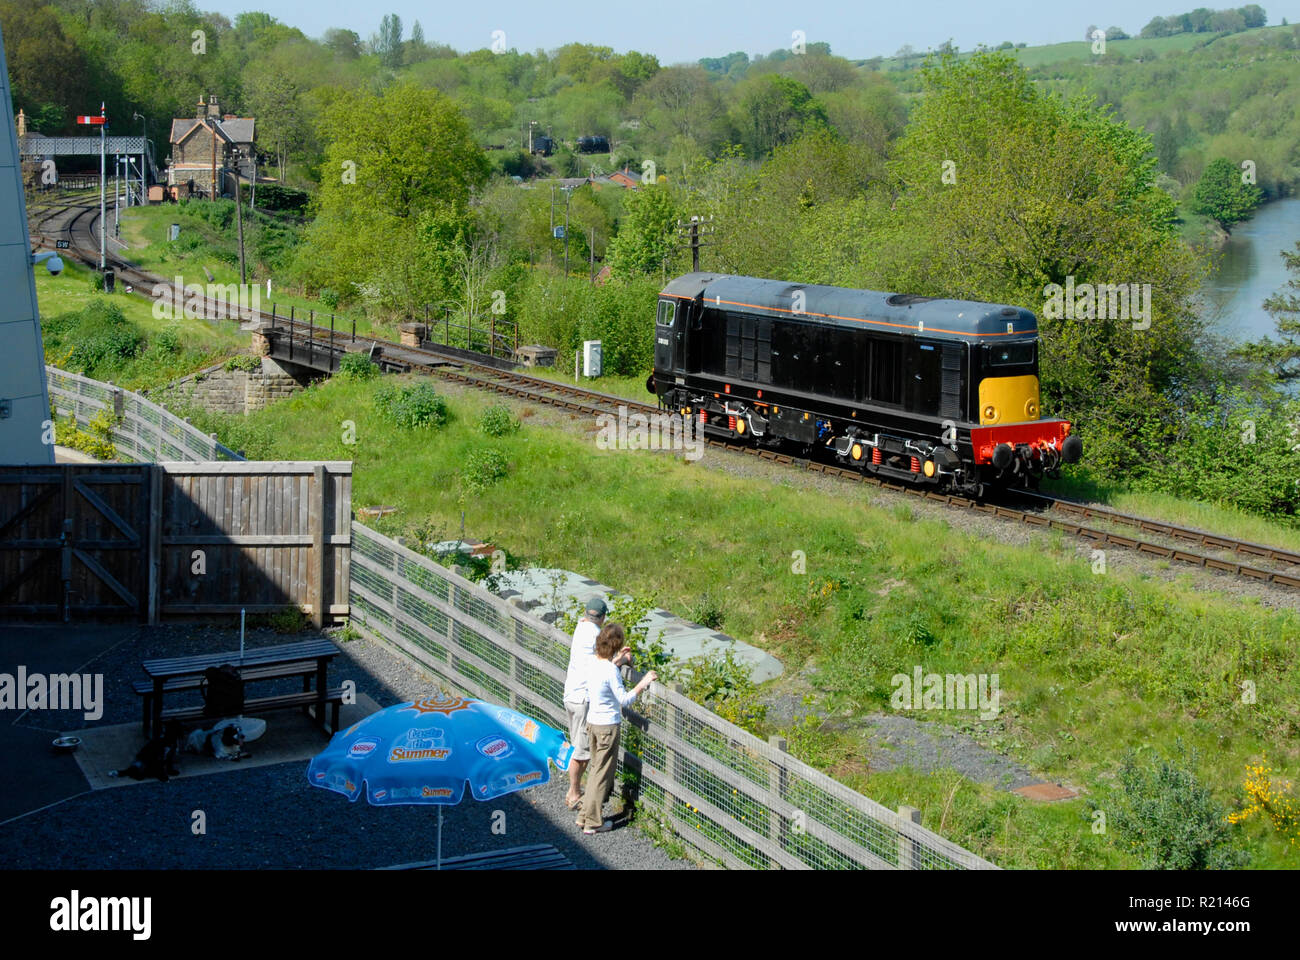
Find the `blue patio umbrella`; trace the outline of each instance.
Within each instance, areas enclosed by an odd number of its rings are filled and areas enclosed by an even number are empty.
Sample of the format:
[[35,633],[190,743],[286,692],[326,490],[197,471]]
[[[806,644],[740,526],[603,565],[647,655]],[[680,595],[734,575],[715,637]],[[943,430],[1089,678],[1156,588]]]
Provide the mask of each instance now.
[[326,749],[312,760],[306,773],[311,784],[341,793],[354,802],[364,790],[371,805],[430,804],[438,806],[437,859],[441,865],[442,806],[460,803],[467,784],[474,799],[484,801],[550,781],[548,761],[567,771],[573,749],[564,732],[505,707],[440,693],[432,697],[383,708],[334,736]]

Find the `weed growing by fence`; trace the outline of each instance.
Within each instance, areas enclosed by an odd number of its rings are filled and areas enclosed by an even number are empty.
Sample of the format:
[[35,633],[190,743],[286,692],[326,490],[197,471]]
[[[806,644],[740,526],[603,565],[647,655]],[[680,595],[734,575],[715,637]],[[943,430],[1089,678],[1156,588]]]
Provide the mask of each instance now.
[[115,460],[117,454],[113,438],[113,430],[121,421],[105,408],[99,411],[89,422],[85,431],[79,429],[74,418],[70,416],[56,421],[55,430],[56,444],[86,453],[98,460],[105,461]]

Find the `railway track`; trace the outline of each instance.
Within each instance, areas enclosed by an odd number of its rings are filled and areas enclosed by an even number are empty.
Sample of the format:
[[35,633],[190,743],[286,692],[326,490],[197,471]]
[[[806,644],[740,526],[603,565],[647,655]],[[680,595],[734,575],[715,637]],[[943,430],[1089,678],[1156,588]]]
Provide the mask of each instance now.
[[[1300,553],[1133,515],[1038,492],[1017,491],[1015,495],[1033,502],[1033,509],[983,502],[881,479],[840,465],[713,437],[704,440],[711,447],[909,495],[1002,520],[1059,531],[1091,542],[1099,547],[1117,547],[1177,563],[1223,572],[1240,578],[1292,589],[1300,589]],[[259,310],[260,318],[272,322],[276,329],[315,354],[335,356],[345,352],[344,342],[363,350],[378,347],[387,363],[417,370],[480,389],[591,416],[616,414],[621,405],[631,413],[661,413],[660,407],[591,389],[504,370],[462,358],[366,336],[332,335],[308,324]],[[77,224],[88,210],[72,216],[68,226],[75,258],[86,260],[86,237],[95,242],[92,266],[97,265],[98,249],[93,233],[98,207],[77,236]],[[109,264],[142,295],[156,283],[170,284],[110,255]],[[1206,551],[1187,549],[1187,543]]]

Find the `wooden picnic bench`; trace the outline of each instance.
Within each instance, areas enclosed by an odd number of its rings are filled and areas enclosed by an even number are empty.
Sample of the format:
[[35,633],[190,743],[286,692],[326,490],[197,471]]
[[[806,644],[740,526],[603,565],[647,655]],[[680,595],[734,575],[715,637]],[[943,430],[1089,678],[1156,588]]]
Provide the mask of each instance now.
[[[441,870],[575,870],[572,863],[552,845],[538,844],[443,858],[441,862]],[[437,861],[423,861],[383,868],[389,870],[438,870]]]
[[332,731],[337,730],[343,689],[327,689],[327,666],[340,651],[332,641],[320,639],[246,650],[242,657],[238,651],[182,657],[145,660],[142,667],[150,679],[133,684],[134,691],[143,698],[143,725],[146,738],[160,728],[164,719],[190,720],[203,719],[203,706],[164,708],[165,694],[200,688],[205,670],[228,663],[236,667],[245,681],[302,676],[303,692],[251,699],[245,698],[244,713],[248,715],[299,706],[307,713],[314,711],[314,720],[324,728],[326,705],[332,706]]

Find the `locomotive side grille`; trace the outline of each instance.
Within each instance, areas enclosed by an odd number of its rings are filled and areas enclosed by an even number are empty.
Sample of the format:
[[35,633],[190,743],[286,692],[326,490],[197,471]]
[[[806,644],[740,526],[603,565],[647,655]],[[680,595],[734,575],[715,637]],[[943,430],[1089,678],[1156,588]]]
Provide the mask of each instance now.
[[727,377],[739,377],[741,360],[741,329],[742,319],[739,315],[728,313],[726,317],[726,353],[725,372]]
[[961,416],[961,382],[962,346],[958,344],[944,344],[942,350],[941,391],[940,416],[956,418]]
[[771,383],[771,320],[767,318],[757,318],[732,313],[726,316],[726,376],[744,380]]

